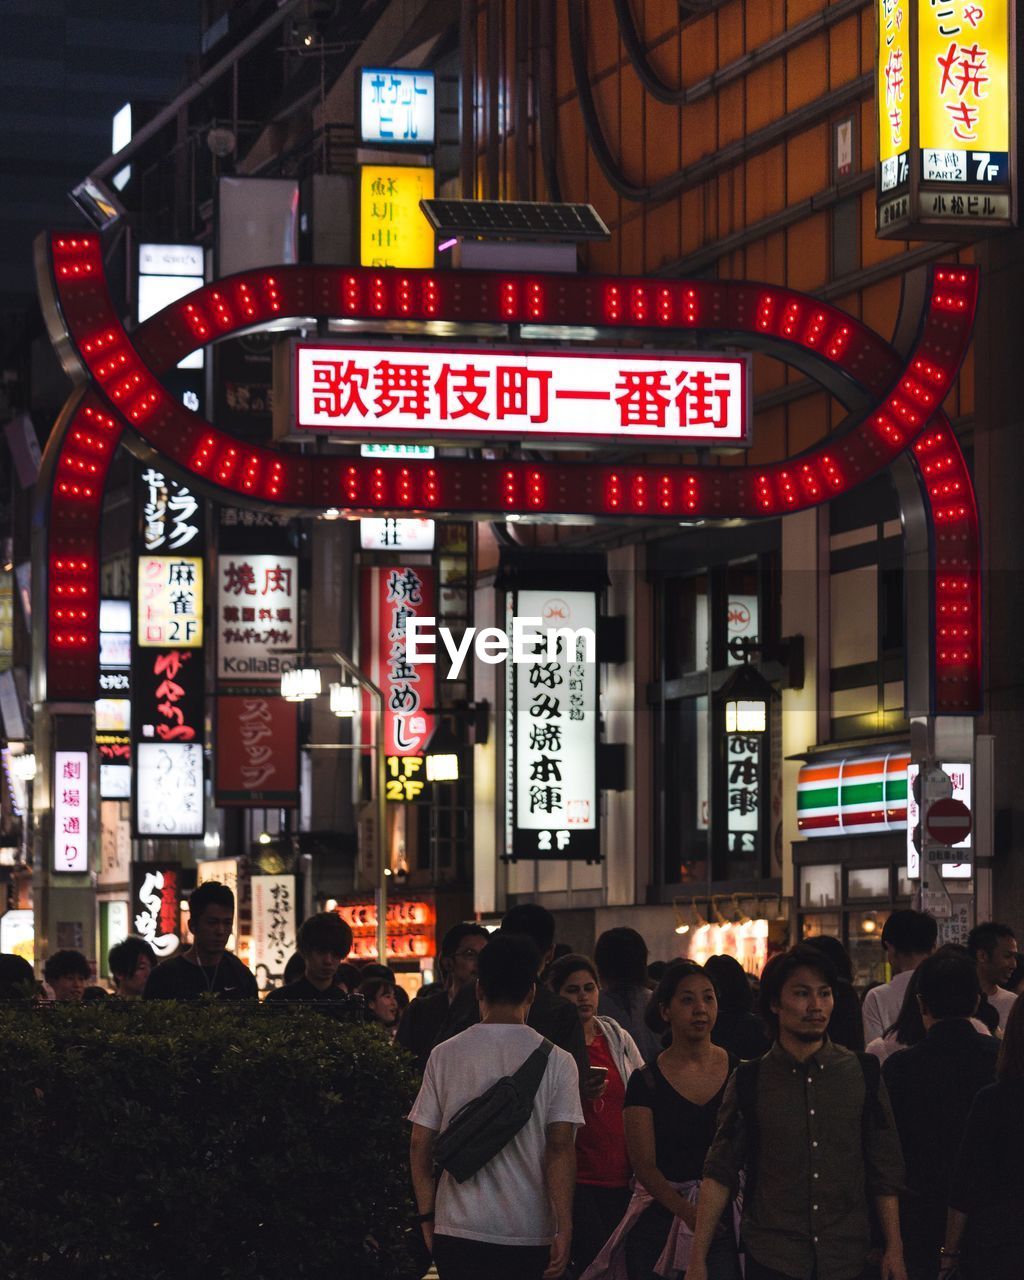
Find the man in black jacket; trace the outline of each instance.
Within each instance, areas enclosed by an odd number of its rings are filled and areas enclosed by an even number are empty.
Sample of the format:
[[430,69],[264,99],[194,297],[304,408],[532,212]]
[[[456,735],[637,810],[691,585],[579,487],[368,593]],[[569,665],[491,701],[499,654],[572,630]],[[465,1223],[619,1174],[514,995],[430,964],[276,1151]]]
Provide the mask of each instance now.
[[888,1058],[882,1067],[903,1149],[907,1172],[907,1190],[901,1198],[901,1223],[909,1280],[933,1280],[939,1265],[939,1249],[943,1241],[950,1176],[973,1100],[980,1089],[994,1081],[999,1044],[992,1036],[979,1034],[970,1023],[982,994],[971,958],[956,948],[942,948],[922,963],[918,971],[918,998],[927,1034],[923,1041]]
[[[604,1084],[588,1085],[590,1066],[581,1022],[575,1006],[538,982],[535,996],[527,1017],[527,1025],[574,1056],[580,1076],[581,1093],[584,1097],[599,1096]],[[503,918],[500,928],[501,934],[525,936],[533,942],[542,956],[537,975],[546,968],[553,958],[555,923],[553,915],[539,904],[525,903],[512,908]],[[449,1017],[439,1032],[436,1043],[446,1040],[480,1021],[475,980],[466,983],[458,992],[452,1003]]]
[[415,1056],[418,1068],[422,1073],[434,1044],[444,1037],[442,1031],[450,1016],[453,1000],[465,984],[475,981],[477,974],[477,956],[489,940],[487,929],[475,923],[459,923],[449,929],[442,940],[439,958],[441,984],[428,995],[418,996],[410,1002],[402,1015],[395,1041]]

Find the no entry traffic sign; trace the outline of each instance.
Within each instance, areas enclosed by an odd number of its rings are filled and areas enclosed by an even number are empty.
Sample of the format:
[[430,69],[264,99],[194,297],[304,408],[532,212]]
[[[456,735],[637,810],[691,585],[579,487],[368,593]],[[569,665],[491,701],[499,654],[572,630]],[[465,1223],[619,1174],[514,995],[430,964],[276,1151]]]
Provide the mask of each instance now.
[[954,846],[967,838],[971,830],[971,813],[967,806],[960,800],[950,797],[936,800],[929,806],[926,818],[926,828],[931,839],[943,845]]

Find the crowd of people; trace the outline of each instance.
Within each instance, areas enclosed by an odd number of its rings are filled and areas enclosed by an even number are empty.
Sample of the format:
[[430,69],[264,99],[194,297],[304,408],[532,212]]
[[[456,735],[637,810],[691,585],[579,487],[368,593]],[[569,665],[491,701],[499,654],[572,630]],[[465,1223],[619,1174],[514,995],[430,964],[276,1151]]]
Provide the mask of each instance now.
[[[1012,928],[999,922],[977,925],[964,946],[937,946],[937,922],[925,913],[905,909],[890,914],[880,937],[891,978],[858,996],[848,955],[838,939],[817,936],[772,957],[757,980],[729,956],[650,963],[644,938],[628,927],[612,928],[597,939],[592,958],[555,944],[555,918],[540,905],[513,906],[494,934],[476,923],[457,924],[441,940],[436,981],[410,1000],[387,965],[349,963],[352,931],[335,912],[316,915],[302,923],[283,985],[266,994],[266,1003],[354,1004],[409,1056],[423,1079],[411,1113],[410,1173],[422,1246],[411,1280],[435,1264],[440,1280],[677,1280],[937,1280],[1016,1280],[1024,1274],[1024,1001],[1024,969]],[[145,940],[129,936],[108,954],[116,999],[256,1000],[256,977],[228,948],[236,908],[230,888],[207,882],[190,896],[190,945],[160,964]],[[63,1003],[105,998],[81,952],[60,949],[44,965],[46,998]],[[14,956],[0,956],[0,998],[37,999],[32,966]]]

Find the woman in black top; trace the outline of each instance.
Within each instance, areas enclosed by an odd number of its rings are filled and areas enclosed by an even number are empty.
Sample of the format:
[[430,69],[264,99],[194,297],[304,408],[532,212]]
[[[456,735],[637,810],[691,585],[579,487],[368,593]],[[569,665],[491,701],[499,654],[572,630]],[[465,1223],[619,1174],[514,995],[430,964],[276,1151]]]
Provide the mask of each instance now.
[[[625,1241],[627,1273],[631,1280],[653,1280],[655,1265],[666,1244],[675,1217],[692,1228],[696,1220],[696,1195],[691,1199],[677,1188],[701,1179],[704,1160],[716,1130],[718,1108],[736,1060],[710,1039],[719,1008],[716,989],[706,972],[697,964],[682,962],[669,968],[652,998],[652,1014],[658,1012],[670,1028],[670,1044],[648,1068],[634,1073],[627,1086],[624,1113],[627,1146],[637,1181],[654,1200],[636,1221]],[[740,1272],[732,1231],[725,1228],[708,1258],[709,1280],[739,1280]]]
[[940,1276],[959,1267],[959,1274],[970,1280],[1019,1280],[1024,1271],[1024,1168],[1020,1162],[1024,1144],[1024,997],[1018,997],[1008,1019],[997,1067],[997,1083],[981,1089],[975,1096],[951,1179],[946,1235],[940,1265]]

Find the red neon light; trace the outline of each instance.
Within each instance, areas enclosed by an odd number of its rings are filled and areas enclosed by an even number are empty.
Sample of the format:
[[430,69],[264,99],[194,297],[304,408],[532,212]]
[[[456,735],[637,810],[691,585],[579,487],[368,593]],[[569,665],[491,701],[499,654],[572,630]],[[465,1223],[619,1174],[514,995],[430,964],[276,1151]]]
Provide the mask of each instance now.
[[[88,421],[77,420],[55,472],[52,547],[58,545],[63,503],[78,504],[92,522],[98,509],[111,452],[124,420],[173,461],[234,491],[303,508],[344,504],[351,511],[444,508],[475,513],[523,509],[571,514],[649,514],[725,517],[767,515],[812,505],[865,480],[913,442],[937,525],[955,540],[974,519],[971,483],[941,412],[924,428],[952,383],[970,333],[976,286],[974,270],[936,269],[920,341],[905,369],[878,336],[844,313],[784,289],[761,290],[729,281],[669,282],[653,286],[649,280],[501,276],[505,296],[486,273],[402,272],[296,267],[250,273],[203,288],[150,320],[129,340],[105,292],[97,236],[53,237],[54,279],[68,329],[94,379],[119,407],[115,418],[93,397]],[[173,402],[156,378],[217,331],[226,334],[284,315],[331,314],[330,298],[337,298],[336,314],[494,321],[515,292],[515,318],[575,324],[691,325],[778,336],[832,361],[880,399],[867,419],[833,434],[827,446],[752,473],[745,467],[630,469],[628,489],[619,472],[570,463],[505,464],[463,460],[436,466],[384,464],[374,480],[365,464],[289,455],[240,443]],[[937,454],[917,446],[939,432],[943,442]]]

